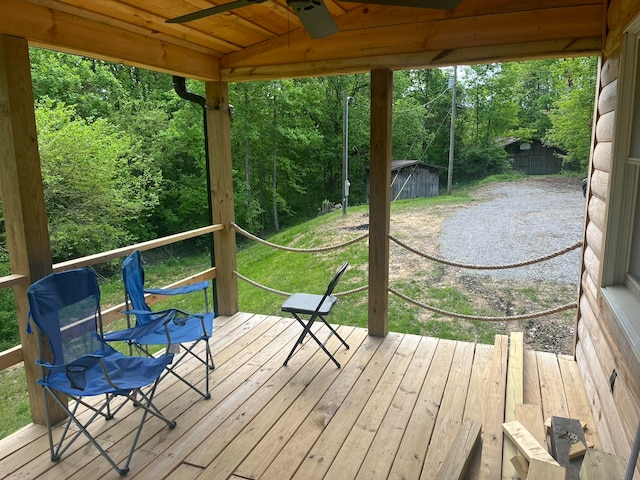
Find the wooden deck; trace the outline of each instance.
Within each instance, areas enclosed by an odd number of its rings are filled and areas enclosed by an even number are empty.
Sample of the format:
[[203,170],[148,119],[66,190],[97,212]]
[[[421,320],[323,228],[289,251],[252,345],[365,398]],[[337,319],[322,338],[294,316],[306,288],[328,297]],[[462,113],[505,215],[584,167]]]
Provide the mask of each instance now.
[[[212,374],[212,399],[204,400],[169,377],[159,387],[155,402],[178,426],[171,431],[155,417],[147,420],[128,478],[145,479],[341,479],[432,479],[443,465],[464,417],[483,421],[482,443],[476,449],[466,478],[500,479],[503,460],[502,421],[517,417],[533,432],[543,432],[543,419],[554,415],[577,418],[587,423],[587,440],[599,445],[577,367],[570,357],[523,350],[519,335],[498,336],[494,346],[391,333],[385,339],[369,337],[363,328],[339,327],[351,348],[343,349],[333,337],[326,346],[335,350],[343,368],[337,369],[313,342],[307,343],[284,368],[282,363],[301,328],[292,319],[240,313],[233,317],[217,317],[213,346],[216,369]],[[30,425],[0,442],[0,478],[77,479],[120,478],[82,437],[57,464],[50,461],[45,426]],[[140,413],[128,404],[114,421],[95,423],[94,430],[117,458],[123,458]],[[505,457],[507,461],[514,455],[507,440]],[[186,371],[196,365],[184,364]]]

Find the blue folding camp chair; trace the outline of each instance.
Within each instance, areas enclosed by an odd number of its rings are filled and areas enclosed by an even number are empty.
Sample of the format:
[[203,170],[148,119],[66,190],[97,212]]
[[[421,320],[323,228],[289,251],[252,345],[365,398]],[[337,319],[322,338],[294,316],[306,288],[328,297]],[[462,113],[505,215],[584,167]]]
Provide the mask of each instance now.
[[[144,274],[140,251],[135,251],[124,260],[122,270],[127,306],[126,312],[130,327],[126,330],[105,333],[105,341],[125,341],[134,346],[142,355],[150,355],[147,345],[163,345],[169,351],[184,349],[181,355],[167,368],[167,372],[172,374],[206,399],[210,399],[209,384],[209,372],[215,368],[209,342],[213,328],[214,313],[209,311],[207,296],[207,289],[209,282],[201,282],[183,287],[166,289],[144,289]],[[154,312],[146,303],[145,294],[176,295],[194,292],[200,290],[204,291],[206,312],[201,314],[188,313],[178,309],[170,309]],[[184,376],[179,374],[176,368],[187,355],[194,358],[205,367],[205,388],[203,392]],[[200,356],[195,348],[201,340],[205,343],[205,352]],[[130,315],[135,316],[135,326],[131,327]],[[158,325],[150,331],[149,325]]]
[[[292,314],[297,321],[303,326],[303,330],[290,352],[284,363],[285,367],[294,354],[298,346],[302,344],[306,335],[310,335],[314,340],[335,364],[338,368],[342,368],[340,364],[311,330],[312,327],[316,320],[320,319],[330,330],[330,336],[334,334],[345,347],[349,350],[349,345],[326,320],[324,317],[329,314],[338,299],[332,293],[341,277],[349,265],[346,261],[335,274],[331,280],[324,295],[304,293],[295,293],[288,297],[282,305],[281,310]],[[306,324],[301,316],[307,317]]]
[[[143,426],[149,413],[163,420],[170,429],[177,425],[162,415],[152,402],[159,379],[167,366],[172,360],[173,355],[166,355],[156,358],[125,356],[102,341],[102,321],[100,313],[100,294],[95,272],[87,267],[49,275],[31,285],[27,292],[30,309],[30,316],[36,323],[39,336],[40,358],[37,362],[42,368],[42,377],[38,381],[44,389],[49,441],[52,461],[58,461],[75,440],[84,434],[100,453],[121,476],[126,474]],[[120,468],[88,430],[91,423],[99,417],[109,420],[125,405],[126,401],[115,401],[116,397],[130,399],[143,410],[128,456]],[[46,396],[50,396],[67,414],[68,418],[58,439],[55,440]],[[84,397],[92,397],[105,395],[101,404],[85,401]],[[79,406],[89,409],[89,416]],[[74,403],[68,403],[66,397],[72,399]],[[69,428],[75,424],[79,430]]]

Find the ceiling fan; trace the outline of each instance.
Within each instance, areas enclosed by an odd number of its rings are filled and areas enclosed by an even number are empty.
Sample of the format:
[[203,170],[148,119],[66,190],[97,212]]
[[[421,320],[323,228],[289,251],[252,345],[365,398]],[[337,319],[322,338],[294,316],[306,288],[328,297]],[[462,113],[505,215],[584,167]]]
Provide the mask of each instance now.
[[[315,39],[332,35],[338,33],[338,28],[323,0],[286,0],[287,4],[294,12],[311,37]],[[237,9],[245,6],[263,3],[269,0],[235,0],[228,3],[219,5],[167,20],[166,23],[185,23],[220,13]],[[461,0],[364,0],[368,3],[386,5],[450,10],[457,6]],[[340,0],[344,1],[362,3],[358,0]]]

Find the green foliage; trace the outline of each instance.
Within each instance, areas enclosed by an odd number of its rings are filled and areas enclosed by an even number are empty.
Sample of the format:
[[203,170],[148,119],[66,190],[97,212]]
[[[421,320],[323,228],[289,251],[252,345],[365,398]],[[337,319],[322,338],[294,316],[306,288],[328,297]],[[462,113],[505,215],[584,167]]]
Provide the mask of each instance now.
[[551,126],[546,135],[545,141],[563,148],[568,152],[563,158],[563,168],[571,171],[586,172],[588,166],[593,118],[593,108],[594,96],[593,87],[595,83],[597,71],[597,64],[595,58],[573,58],[562,60],[556,65],[556,69],[560,71],[558,75],[563,81],[562,93],[555,101],[549,115]]
[[46,207],[49,220],[52,252],[55,262],[108,250],[128,244],[135,240],[129,229],[129,225],[135,222],[142,213],[157,203],[157,183],[158,173],[154,171],[148,158],[129,157],[132,141],[103,119],[89,121],[76,117],[75,108],[51,101],[42,101],[37,105],[36,112]]
[[467,146],[461,151],[454,166],[454,178],[458,181],[463,181],[479,179],[492,175],[507,173],[510,169],[507,152],[492,141],[487,143]]
[[0,372],[0,404],[3,406],[0,410],[0,439],[13,433],[20,428],[28,424],[31,420],[26,382],[23,368],[11,368]]

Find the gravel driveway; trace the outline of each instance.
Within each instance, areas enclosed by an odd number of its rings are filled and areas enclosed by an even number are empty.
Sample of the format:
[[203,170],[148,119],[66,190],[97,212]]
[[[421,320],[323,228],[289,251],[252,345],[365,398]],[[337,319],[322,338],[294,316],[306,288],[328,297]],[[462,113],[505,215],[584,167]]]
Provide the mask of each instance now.
[[[479,190],[475,203],[454,213],[444,224],[439,237],[440,255],[447,260],[478,265],[500,265],[520,262],[548,255],[582,240],[585,203],[579,180],[556,177],[529,177],[521,181],[491,185]],[[503,270],[465,270],[472,274],[487,275],[497,279],[511,279],[578,284],[579,278],[580,248],[550,260],[525,267]]]

